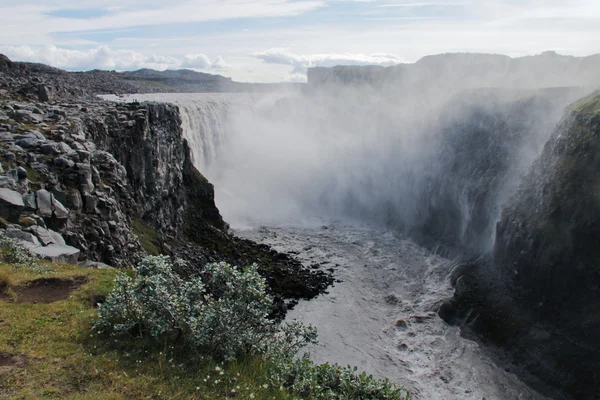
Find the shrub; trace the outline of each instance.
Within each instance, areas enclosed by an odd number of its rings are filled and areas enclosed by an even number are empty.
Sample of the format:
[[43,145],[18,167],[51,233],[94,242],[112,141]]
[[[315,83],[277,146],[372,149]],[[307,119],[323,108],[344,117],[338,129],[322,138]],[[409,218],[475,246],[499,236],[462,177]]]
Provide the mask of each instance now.
[[[163,256],[149,256],[136,267],[134,276],[121,273],[117,276],[114,290],[99,308],[99,317],[93,328],[116,335],[129,335],[151,337],[157,344],[178,345],[192,350],[185,353],[193,357],[209,356],[214,359],[231,361],[249,356],[257,356],[263,361],[256,376],[266,376],[264,387],[278,387],[301,398],[314,400],[345,399],[374,400],[409,400],[408,394],[387,380],[376,379],[353,368],[327,364],[315,365],[306,354],[301,358],[294,358],[306,344],[316,343],[316,328],[298,323],[278,324],[268,318],[273,299],[267,294],[265,280],[258,274],[256,265],[239,270],[226,263],[208,263],[197,276],[185,280],[175,273],[170,258]],[[216,367],[222,376],[223,371]]]
[[295,324],[279,326],[267,318],[274,300],[266,293],[266,281],[258,274],[256,265],[250,266],[241,271],[226,263],[208,263],[199,275],[185,280],[175,273],[170,259],[165,256],[151,256],[146,258],[136,267],[134,277],[122,273],[117,276],[114,290],[99,308],[99,317],[94,328],[115,335],[129,335],[148,336],[158,343],[172,343],[189,347],[202,354],[211,356],[217,360],[231,360],[250,354],[268,354],[275,353],[279,356],[293,356],[304,344],[316,341],[316,332],[313,328]]
[[271,373],[271,384],[285,388],[293,392],[302,398],[318,400],[341,399],[386,400],[409,400],[410,396],[401,388],[393,384],[387,379],[377,379],[363,372],[358,374],[356,367],[342,367],[338,365],[332,365],[328,363],[316,365],[305,355],[302,359],[288,360],[281,363],[276,363],[274,369]]
[[2,261],[6,263],[11,264],[16,268],[25,268],[30,269],[36,272],[45,273],[51,270],[37,263],[39,258],[21,245],[19,241],[15,239],[0,235],[0,248],[2,248]]

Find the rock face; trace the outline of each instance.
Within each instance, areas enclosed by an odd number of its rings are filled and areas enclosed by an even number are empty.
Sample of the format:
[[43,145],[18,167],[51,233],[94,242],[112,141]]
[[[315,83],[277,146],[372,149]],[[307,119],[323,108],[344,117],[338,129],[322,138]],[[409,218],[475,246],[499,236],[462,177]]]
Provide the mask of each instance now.
[[[453,305],[458,308],[460,317],[477,332],[509,349],[517,362],[529,372],[551,385],[559,387],[577,398],[593,399],[600,393],[600,280],[600,178],[600,93],[596,93],[571,107],[514,195],[503,208],[492,255],[489,259],[465,267],[457,274],[456,293]],[[453,313],[441,312],[447,320],[456,317]]]
[[507,195],[515,190],[521,174],[529,167],[553,128],[553,122],[548,120],[547,115],[559,115],[564,106],[581,97],[583,92],[575,89],[547,89],[530,93],[518,92],[520,97],[515,100],[515,95],[508,96],[508,91],[469,91],[455,98],[445,110],[440,120],[439,143],[423,175],[427,176],[422,185],[412,235],[425,245],[458,247],[477,254],[489,251],[492,247],[496,221]]
[[[280,315],[286,310],[283,298],[309,298],[318,294],[333,281],[328,275],[305,268],[297,261],[272,249],[232,237],[215,204],[213,186],[192,166],[190,150],[183,138],[179,108],[174,105],[154,103],[116,103],[103,101],[90,96],[118,84],[111,73],[95,72],[74,74],[37,64],[12,63],[0,58],[0,88],[0,125],[0,155],[6,168],[2,167],[0,178],[0,214],[13,225],[0,220],[0,226],[41,257],[52,261],[105,263],[114,267],[129,267],[148,254],[164,254],[178,256],[190,262],[189,267],[181,273],[193,274],[196,267],[210,261],[227,261],[240,266],[259,263],[277,301],[274,313]],[[39,91],[43,84],[48,96]],[[126,84],[115,89],[128,89]]]

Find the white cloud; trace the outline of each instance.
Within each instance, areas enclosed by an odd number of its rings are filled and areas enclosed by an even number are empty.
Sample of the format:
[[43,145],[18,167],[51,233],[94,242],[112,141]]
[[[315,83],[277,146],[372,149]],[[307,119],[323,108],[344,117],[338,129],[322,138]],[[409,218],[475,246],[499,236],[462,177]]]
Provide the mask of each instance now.
[[368,65],[391,66],[405,61],[396,55],[379,53],[371,54],[349,53],[338,54],[340,53],[303,55],[293,53],[285,49],[279,49],[275,48],[262,52],[256,53],[255,57],[267,63],[287,65],[292,66],[292,78],[297,79],[294,75],[306,73],[307,69],[311,67],[331,67],[339,65]]
[[10,58],[22,61],[39,62],[59,68],[74,70],[102,69],[107,70],[133,70],[143,68],[150,68],[159,70],[185,68],[205,70],[225,68],[227,65],[221,56],[217,56],[213,62],[205,54],[189,54],[180,58],[153,54],[148,55],[132,50],[114,50],[107,46],[101,46],[87,50],[71,50],[52,45],[38,48],[27,46],[0,46],[0,53],[4,53]]
[[91,11],[111,11],[107,14],[94,17],[92,13],[90,18],[72,18],[50,15],[51,13],[74,9],[85,9],[80,2],[64,1],[51,5],[43,4],[39,1],[23,0],[16,4],[12,2],[0,7],[0,15],[11,16],[4,22],[3,31],[8,36],[28,35],[33,31],[39,35],[47,35],[58,32],[77,32],[99,30],[111,30],[143,26],[196,22],[217,21],[244,18],[268,18],[298,15],[325,6],[326,2],[322,0],[196,0],[192,1],[174,0],[167,2],[145,2],[135,1],[123,8],[114,0],[101,1],[93,6]]

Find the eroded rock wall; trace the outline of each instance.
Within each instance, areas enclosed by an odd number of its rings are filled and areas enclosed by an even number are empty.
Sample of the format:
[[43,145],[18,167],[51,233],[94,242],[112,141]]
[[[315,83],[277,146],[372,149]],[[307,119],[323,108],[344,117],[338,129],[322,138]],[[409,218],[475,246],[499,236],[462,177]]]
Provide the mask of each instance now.
[[[456,273],[456,294],[452,304],[458,308],[458,321],[509,350],[517,363],[534,376],[581,399],[596,399],[600,394],[600,312],[600,246],[600,181],[597,174],[600,169],[600,93],[596,93],[570,107],[516,192],[503,207],[492,254],[488,259],[464,266]],[[448,320],[456,317],[450,306],[441,313]]]

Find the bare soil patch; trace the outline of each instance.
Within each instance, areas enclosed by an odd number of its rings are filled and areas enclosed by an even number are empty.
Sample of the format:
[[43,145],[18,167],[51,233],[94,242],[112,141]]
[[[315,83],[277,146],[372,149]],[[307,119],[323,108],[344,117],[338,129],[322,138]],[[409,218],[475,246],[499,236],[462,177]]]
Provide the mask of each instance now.
[[13,371],[14,369],[21,368],[25,367],[27,363],[26,357],[22,355],[15,356],[4,352],[0,352],[0,375],[6,374]]
[[57,278],[43,278],[30,281],[22,285],[13,288],[17,304],[18,303],[46,304],[67,299],[73,291],[88,282],[88,278],[83,276],[79,276],[71,279]]

